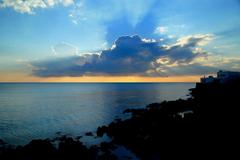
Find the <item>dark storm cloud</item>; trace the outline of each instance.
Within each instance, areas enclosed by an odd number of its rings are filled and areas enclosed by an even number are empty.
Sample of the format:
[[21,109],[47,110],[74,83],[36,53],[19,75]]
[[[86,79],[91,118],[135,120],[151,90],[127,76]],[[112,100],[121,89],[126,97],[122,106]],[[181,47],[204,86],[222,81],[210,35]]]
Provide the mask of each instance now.
[[33,75],[41,77],[49,77],[72,76],[95,75],[131,75],[154,76],[159,76],[175,74],[197,74],[204,70],[204,67],[200,65],[192,65],[191,70],[185,66],[190,66],[191,62],[198,57],[205,56],[206,52],[202,50],[196,49],[202,43],[209,38],[209,35],[189,36],[179,40],[174,44],[164,44],[164,41],[158,41],[150,39],[142,39],[136,35],[134,36],[123,36],[117,39],[111,49],[101,51],[101,54],[87,54],[80,56],[74,56],[44,61],[37,61],[30,63],[33,67]]

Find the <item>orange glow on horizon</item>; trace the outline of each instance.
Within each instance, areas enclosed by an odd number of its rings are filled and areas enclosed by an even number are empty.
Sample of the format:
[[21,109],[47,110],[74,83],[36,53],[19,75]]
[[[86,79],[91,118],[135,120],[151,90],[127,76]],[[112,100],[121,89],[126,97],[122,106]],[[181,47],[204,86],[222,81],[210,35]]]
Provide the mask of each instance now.
[[132,76],[92,76],[72,77],[55,77],[45,78],[32,76],[24,73],[9,73],[5,74],[1,73],[0,76],[0,82],[86,82],[84,83],[90,82],[88,83],[100,82],[104,83],[111,82],[157,82],[199,82],[201,76],[203,75],[189,76],[181,76],[161,77],[152,77]]

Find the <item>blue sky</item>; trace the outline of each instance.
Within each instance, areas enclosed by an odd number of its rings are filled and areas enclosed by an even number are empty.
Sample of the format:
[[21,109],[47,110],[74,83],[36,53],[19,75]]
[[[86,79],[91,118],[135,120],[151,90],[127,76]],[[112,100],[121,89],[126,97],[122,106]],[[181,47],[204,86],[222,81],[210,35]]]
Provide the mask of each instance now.
[[[58,0],[0,0],[0,69],[1,75],[8,73],[24,72],[34,76],[43,76],[43,74],[37,74],[36,69],[40,72],[43,67],[49,74],[46,76],[65,76],[100,75],[109,75],[105,68],[109,68],[110,61],[116,61],[110,57],[105,65],[101,64],[102,70],[94,70],[87,67],[76,66],[68,64],[70,59],[76,59],[77,63],[80,59],[86,63],[91,63],[92,68],[99,67],[97,62],[93,63],[85,58],[87,54],[92,55],[91,60],[97,54],[100,58],[96,61],[103,61],[100,56],[107,52],[111,52],[115,41],[124,36],[127,43],[131,41],[134,35],[138,35],[142,40],[138,43],[147,43],[152,40],[151,45],[144,44],[148,46],[156,46],[160,47],[165,46],[165,50],[155,51],[160,53],[151,59],[144,59],[144,66],[136,66],[136,68],[142,67],[146,69],[137,71],[136,69],[128,73],[124,71],[126,75],[154,76],[189,75],[211,73],[219,69],[239,70],[240,54],[240,11],[240,0],[234,0],[136,0]],[[189,55],[185,54],[186,50],[191,50],[193,55],[196,49],[200,52],[204,53],[204,56],[197,57],[184,65],[180,58],[178,61],[173,61],[173,56],[161,52],[169,53],[170,49],[175,54]],[[148,66],[161,58],[168,58],[172,63],[171,65],[158,67],[159,73],[149,74],[145,74],[154,68]],[[131,58],[137,63],[135,51],[128,51],[129,45],[126,46],[117,51],[117,61],[126,56],[126,52],[132,54],[126,58]],[[195,45],[181,45],[177,42],[186,40],[188,43],[195,41]],[[53,62],[57,72],[66,73],[58,75],[54,70],[48,71]],[[116,75],[122,74],[117,66],[112,66]],[[121,70],[128,70],[134,66],[126,66],[122,63]],[[138,50],[139,53],[145,51],[152,51],[152,48],[144,48],[144,50]],[[182,66],[182,70],[174,70],[174,65]],[[55,63],[56,61],[66,64],[67,68]],[[190,69],[186,69],[186,65],[195,66]],[[209,62],[207,63],[200,59],[204,57]],[[176,46],[181,46],[180,50],[176,50]],[[77,68],[73,75],[72,68]],[[131,45],[139,46],[139,44],[132,43]],[[197,44],[203,42],[204,40],[205,44]],[[87,71],[82,71],[84,67]]]

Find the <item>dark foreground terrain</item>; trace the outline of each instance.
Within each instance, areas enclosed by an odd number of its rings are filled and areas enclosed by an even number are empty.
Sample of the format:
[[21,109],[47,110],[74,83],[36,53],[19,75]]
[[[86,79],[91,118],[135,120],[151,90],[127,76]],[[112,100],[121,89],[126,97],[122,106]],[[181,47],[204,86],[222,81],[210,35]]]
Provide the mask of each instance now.
[[[110,142],[104,142],[99,145],[95,145],[87,148],[79,139],[74,139],[70,137],[63,136],[54,140],[34,140],[24,146],[12,147],[0,141],[0,160],[12,160],[16,159],[20,160],[43,159],[81,159],[86,160],[91,159],[104,159],[106,160],[117,159],[117,156],[113,154],[112,150],[117,146],[121,145],[133,152],[139,159],[153,160],[166,159],[217,159],[221,158],[226,159],[238,159],[240,153],[238,140],[239,118],[240,83],[239,79],[224,84],[218,83],[212,83],[206,84],[198,83],[195,88],[190,90],[191,98],[184,100],[180,100],[149,104],[145,109],[128,109],[124,113],[131,113],[132,117],[125,120],[117,119],[107,126],[102,126],[97,129],[97,135],[100,137],[106,134],[113,140]],[[128,156],[122,159],[129,159]],[[89,137],[92,134],[88,133]]]

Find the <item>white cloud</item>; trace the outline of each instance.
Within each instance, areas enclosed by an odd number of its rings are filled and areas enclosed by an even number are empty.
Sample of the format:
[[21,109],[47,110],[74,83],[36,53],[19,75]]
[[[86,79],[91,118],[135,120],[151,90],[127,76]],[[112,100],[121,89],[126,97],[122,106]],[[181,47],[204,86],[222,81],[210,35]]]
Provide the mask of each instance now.
[[178,39],[176,44],[173,45],[178,46],[192,45],[203,46],[207,44],[212,40],[213,40],[214,36],[213,34],[198,34],[196,35],[191,35],[183,37]]
[[79,54],[79,50],[78,47],[77,47],[74,45],[66,42],[63,42],[59,43],[51,47],[51,49],[54,55],[60,57],[71,56],[78,55]]
[[[146,43],[152,43],[157,41],[154,39],[149,39],[143,38],[142,41]],[[161,40],[160,39],[160,41],[161,41]]]
[[42,9],[52,7],[56,5],[60,4],[64,6],[68,6],[74,4],[74,0],[1,0],[0,3],[0,8],[8,8],[8,7],[12,8],[16,11],[22,13],[24,13],[33,14],[35,9],[39,9],[40,8]]
[[75,2],[72,0],[62,0],[62,4],[65,6],[68,6],[73,4]]
[[156,34],[163,34],[167,32],[168,32],[168,27],[162,26],[160,26],[156,28],[154,32]]

